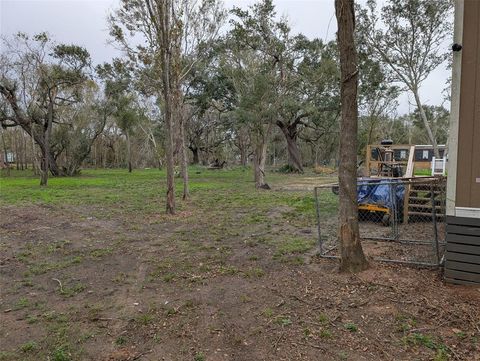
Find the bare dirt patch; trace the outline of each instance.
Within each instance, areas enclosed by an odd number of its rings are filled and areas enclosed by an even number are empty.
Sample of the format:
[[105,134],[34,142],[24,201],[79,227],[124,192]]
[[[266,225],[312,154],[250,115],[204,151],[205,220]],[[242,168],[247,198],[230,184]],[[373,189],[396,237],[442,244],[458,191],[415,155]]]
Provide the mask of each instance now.
[[319,353],[327,360],[480,360],[479,289],[448,286],[444,284],[438,271],[384,265],[371,262],[371,269],[357,275],[338,274],[335,262],[314,257],[310,241],[315,243],[314,227],[284,221],[292,207],[280,206],[252,217],[249,211],[204,213],[194,209],[177,217],[103,216],[95,209],[84,206],[74,208],[31,206],[9,206],[1,208],[0,315],[0,354],[3,360],[43,359],[74,360],[319,360]]

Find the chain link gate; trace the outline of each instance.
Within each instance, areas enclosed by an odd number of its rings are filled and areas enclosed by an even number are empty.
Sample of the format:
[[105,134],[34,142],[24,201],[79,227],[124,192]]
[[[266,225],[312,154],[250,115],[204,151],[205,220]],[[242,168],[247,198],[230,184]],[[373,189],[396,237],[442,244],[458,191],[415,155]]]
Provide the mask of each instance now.
[[[442,262],[445,245],[445,205],[446,183],[444,177],[420,177],[407,179],[399,178],[383,178],[363,180],[359,179],[357,189],[359,228],[363,248],[366,255],[378,261],[400,263],[425,266],[439,266]],[[314,188],[318,235],[319,251],[321,257],[332,258],[338,258],[338,205],[339,201],[338,190],[338,184],[318,186]]]

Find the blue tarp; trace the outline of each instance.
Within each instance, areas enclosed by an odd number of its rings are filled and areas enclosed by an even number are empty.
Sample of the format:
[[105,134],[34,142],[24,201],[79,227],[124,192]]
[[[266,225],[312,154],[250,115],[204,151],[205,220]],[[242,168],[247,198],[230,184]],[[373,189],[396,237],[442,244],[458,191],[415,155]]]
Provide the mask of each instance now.
[[357,196],[358,204],[363,205],[370,204],[388,208],[392,213],[395,208],[398,216],[402,213],[405,190],[405,187],[400,180],[394,179],[364,178],[358,180]]

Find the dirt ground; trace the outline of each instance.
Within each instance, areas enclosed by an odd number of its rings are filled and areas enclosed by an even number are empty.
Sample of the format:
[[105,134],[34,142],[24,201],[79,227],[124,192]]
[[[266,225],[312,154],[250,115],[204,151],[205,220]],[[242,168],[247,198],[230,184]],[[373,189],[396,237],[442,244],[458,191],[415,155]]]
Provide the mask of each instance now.
[[[370,269],[356,275],[338,274],[336,261],[316,258],[314,245],[316,236],[314,224],[289,224],[284,217],[292,209],[288,206],[276,206],[261,215],[261,221],[243,222],[249,215],[248,207],[226,214],[219,208],[191,207],[174,217],[127,212],[111,216],[99,205],[32,205],[3,205],[0,209],[0,360],[153,360],[237,361],[277,360],[480,360],[480,288],[445,285],[438,270],[420,269],[371,262]],[[276,247],[271,239],[282,239],[286,233],[308,243],[309,247],[290,249],[290,242]]]

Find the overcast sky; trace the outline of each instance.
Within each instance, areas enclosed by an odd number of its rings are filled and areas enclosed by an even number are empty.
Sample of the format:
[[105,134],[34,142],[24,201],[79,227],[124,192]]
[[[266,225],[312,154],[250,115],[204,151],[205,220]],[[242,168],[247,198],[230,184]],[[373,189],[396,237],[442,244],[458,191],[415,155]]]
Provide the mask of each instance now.
[[[31,34],[46,31],[58,42],[73,43],[84,46],[91,54],[94,63],[101,63],[119,55],[114,48],[107,43],[108,33],[106,22],[107,15],[117,7],[118,0],[0,0],[0,31],[3,36],[8,36],[17,32],[21,31]],[[336,27],[336,20],[334,14],[334,0],[274,0],[278,14],[287,16],[294,32],[300,32],[311,38],[316,37],[329,41],[335,37]],[[439,68],[425,82],[421,93],[424,103],[432,105],[441,104],[443,99],[442,91],[451,72],[443,68]],[[404,114],[415,107],[409,105],[408,97],[405,93],[400,99],[398,114]],[[243,6],[254,3],[254,0],[225,0],[225,7],[229,8],[234,5]],[[449,46],[450,41],[446,41],[445,47]]]

